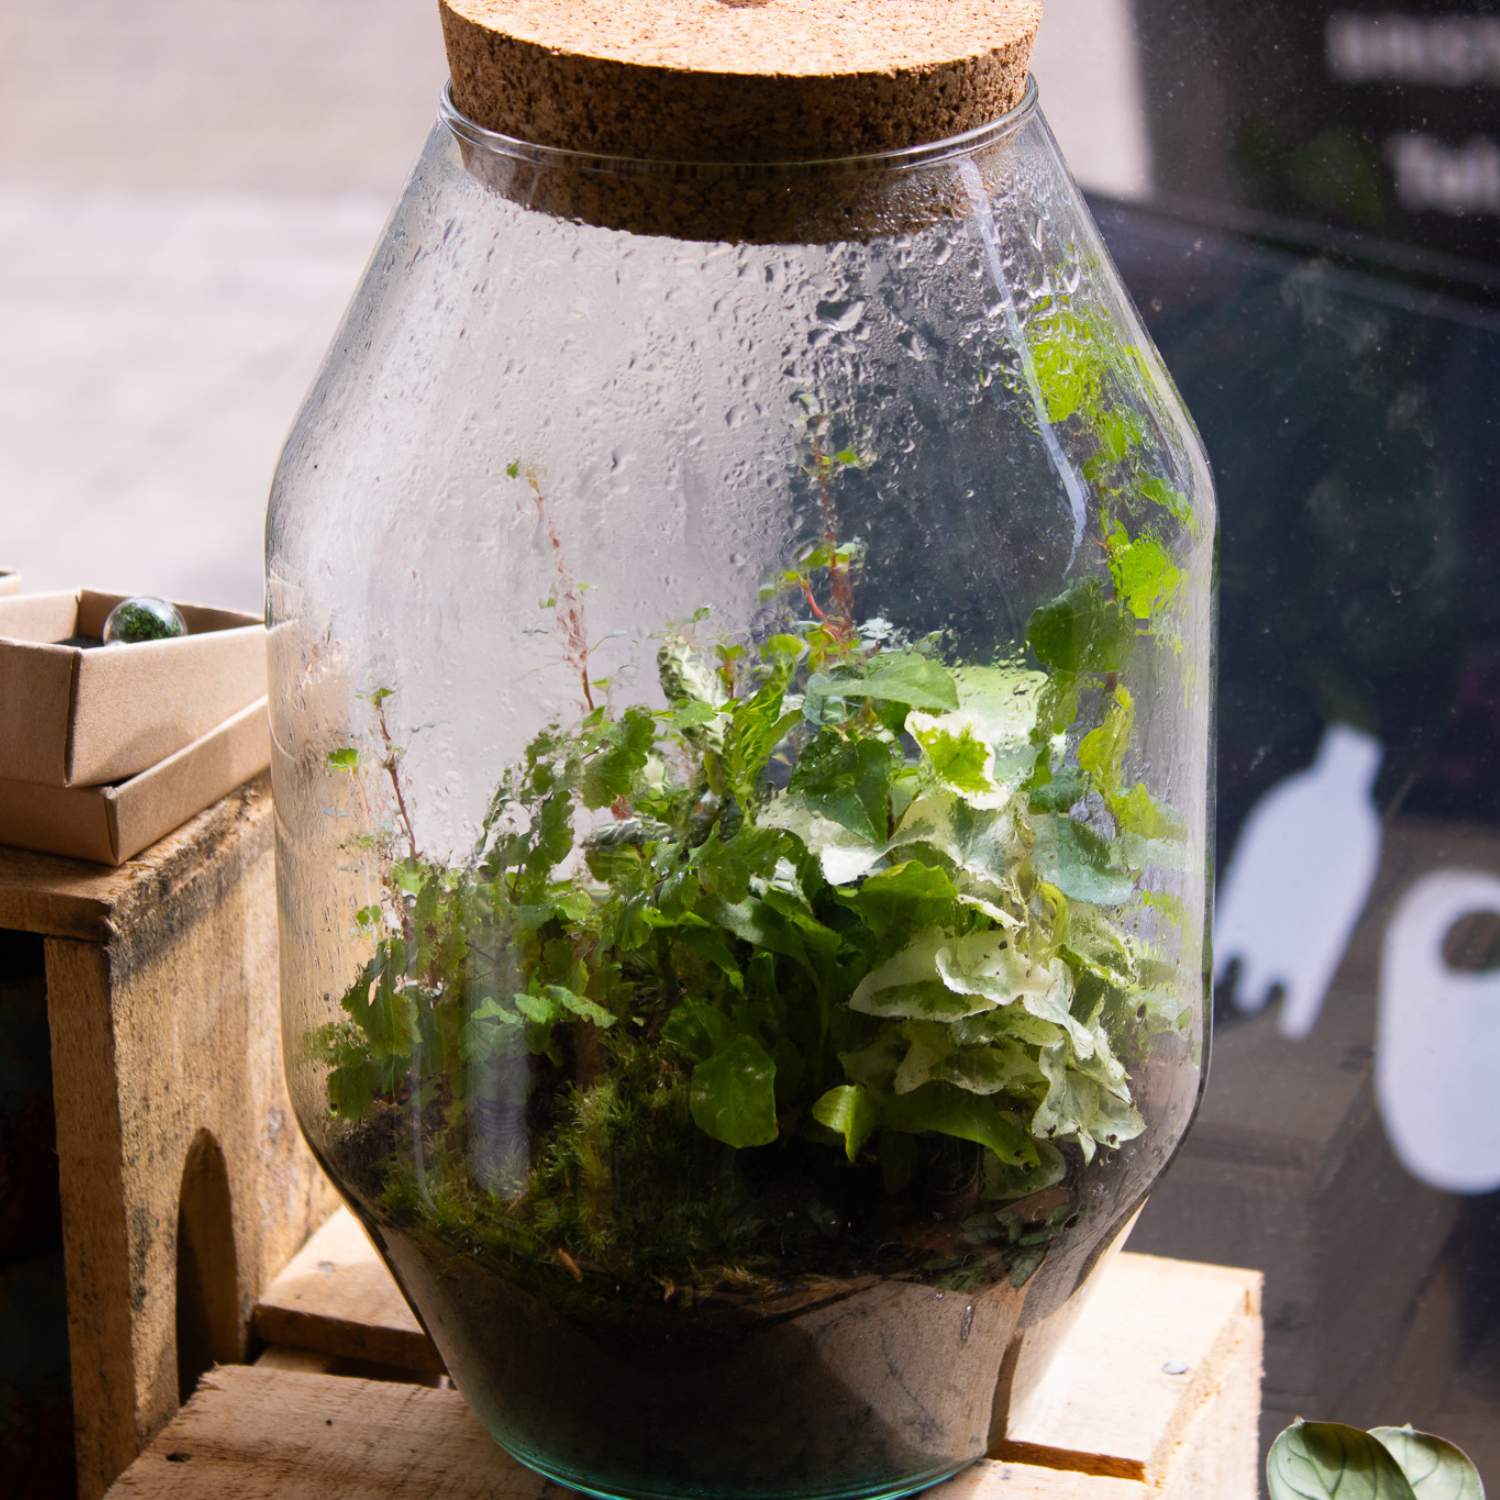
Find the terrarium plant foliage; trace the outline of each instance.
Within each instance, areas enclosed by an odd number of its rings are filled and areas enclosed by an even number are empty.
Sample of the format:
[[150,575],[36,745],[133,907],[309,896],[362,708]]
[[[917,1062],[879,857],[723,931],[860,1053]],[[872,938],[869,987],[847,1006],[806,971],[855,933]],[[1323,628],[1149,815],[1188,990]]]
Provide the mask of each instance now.
[[[914,640],[857,607],[861,546],[836,538],[830,487],[857,452],[816,449],[810,467],[823,503],[824,535],[763,589],[765,627],[741,639],[720,636],[709,611],[662,628],[657,658],[661,705],[616,704],[617,686],[591,676],[581,592],[561,566],[550,608],[581,698],[577,719],[548,726],[499,780],[471,853],[457,862],[427,857],[417,841],[382,687],[370,693],[371,745],[333,748],[331,768],[384,779],[392,829],[366,838],[382,855],[382,899],[353,915],[371,954],[340,1000],[344,1018],[318,1034],[337,1149],[384,1211],[421,1220],[474,1252],[625,1282],[716,1281],[725,1270],[856,1252],[853,1204],[917,1191],[968,1195],[961,1236],[908,1247],[932,1274],[1026,1279],[1077,1208],[1065,1190],[1038,1221],[1007,1206],[1060,1184],[1145,1130],[1130,1074],[1156,1034],[1186,1021],[1176,965],[1146,934],[1172,943],[1182,912],[1152,876],[1181,860],[1180,820],[1129,772],[1134,713],[1127,666],[1142,635],[1169,635],[1181,581],[1163,529],[1188,523],[1175,492],[1123,479],[1095,540],[1108,565],[1033,613],[1024,646],[1000,660],[959,662],[942,634]],[[1116,433],[1092,480],[1128,472],[1136,434]],[[539,480],[512,465],[547,526]],[[1098,374],[1075,401],[1099,403]]]

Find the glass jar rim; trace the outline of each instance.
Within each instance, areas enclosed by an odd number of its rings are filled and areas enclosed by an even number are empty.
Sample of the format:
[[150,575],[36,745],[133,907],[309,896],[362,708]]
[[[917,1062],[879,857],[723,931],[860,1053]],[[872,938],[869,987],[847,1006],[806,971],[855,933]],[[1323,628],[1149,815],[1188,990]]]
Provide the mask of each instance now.
[[468,146],[535,166],[625,174],[691,175],[699,172],[781,176],[834,172],[905,171],[972,154],[1016,132],[1037,113],[1039,90],[1034,76],[1028,73],[1022,101],[1005,114],[955,135],[932,142],[873,153],[786,161],[730,160],[678,160],[620,156],[538,144],[483,127],[459,110],[453,100],[451,80],[445,81],[440,94],[439,117],[456,137]]

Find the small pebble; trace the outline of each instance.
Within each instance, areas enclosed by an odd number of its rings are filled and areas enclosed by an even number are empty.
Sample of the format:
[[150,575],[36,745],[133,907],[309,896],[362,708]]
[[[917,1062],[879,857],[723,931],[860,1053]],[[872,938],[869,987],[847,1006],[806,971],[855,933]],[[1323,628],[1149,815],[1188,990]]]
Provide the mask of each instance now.
[[1169,1361],[1162,1366],[1163,1373],[1173,1376],[1178,1376],[1187,1373],[1190,1367],[1186,1364],[1178,1361]]
[[187,636],[188,627],[180,611],[170,602],[154,596],[137,596],[122,601],[113,608],[105,621],[102,637],[105,644],[130,644]]

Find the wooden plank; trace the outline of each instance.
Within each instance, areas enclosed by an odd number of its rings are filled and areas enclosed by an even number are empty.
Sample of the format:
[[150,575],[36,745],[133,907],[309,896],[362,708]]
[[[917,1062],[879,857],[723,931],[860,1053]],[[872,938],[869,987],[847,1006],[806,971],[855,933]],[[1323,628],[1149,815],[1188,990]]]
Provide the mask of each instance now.
[[[456,1392],[315,1374],[226,1365],[205,1378],[197,1394],[109,1492],[113,1500],[296,1500],[538,1500],[565,1492],[515,1462],[496,1446]],[[1048,1471],[1022,1464],[985,1461],[930,1493],[939,1500],[1153,1500],[1158,1492],[1139,1482]]]
[[0,846],[0,929],[100,942],[127,928],[152,908],[170,904],[201,870],[232,846],[241,860],[268,849],[272,830],[269,779],[263,775],[209,808],[133,860],[115,868]]
[[132,1318],[130,1232],[126,1214],[125,1159],[106,950],[96,944],[54,939],[47,942],[46,957],[57,1145],[62,1192],[63,1237],[79,1495],[96,1497],[140,1450],[142,1436],[136,1426],[136,1373]]
[[1220,1389],[1248,1324],[1259,1325],[1260,1273],[1125,1252],[1099,1276],[1058,1355],[1037,1386],[1018,1400],[1012,1411],[1005,1440],[994,1450],[995,1457],[1046,1457],[1047,1462],[1162,1484],[1172,1457],[1184,1443],[1192,1419]]
[[1166,1458],[1159,1500],[1256,1500],[1260,1493],[1260,1417],[1264,1338],[1263,1322],[1257,1305],[1255,1312],[1238,1320],[1232,1343],[1219,1362],[1217,1388],[1205,1392],[1197,1411],[1193,1414],[1176,1450]]
[[265,1371],[272,1371],[323,1374],[331,1373],[337,1361],[336,1357],[298,1348],[273,1346],[263,1351],[255,1361],[256,1368]]
[[0,845],[0,928],[37,934],[100,941],[106,936],[108,920],[119,888],[122,871],[130,869],[128,865],[116,869]]
[[255,1310],[254,1325],[257,1335],[271,1345],[298,1349],[338,1359],[368,1360],[418,1374],[441,1374],[443,1362],[352,1213],[342,1208],[323,1225],[263,1293]]

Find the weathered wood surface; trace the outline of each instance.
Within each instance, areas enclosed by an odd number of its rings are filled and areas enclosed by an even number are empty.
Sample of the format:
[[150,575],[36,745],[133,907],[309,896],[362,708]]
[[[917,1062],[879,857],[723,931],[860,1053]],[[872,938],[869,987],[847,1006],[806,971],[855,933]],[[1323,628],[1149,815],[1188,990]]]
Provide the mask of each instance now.
[[263,779],[231,795],[138,858],[115,870],[0,849],[0,928],[44,935],[79,1495],[96,1500],[177,1409],[180,1377],[245,1354],[258,1294],[333,1206],[333,1195],[301,1140],[285,1091],[281,1065],[271,799]]
[[[495,1446],[456,1391],[232,1365],[206,1377],[197,1395],[112,1489],[111,1500],[338,1500],[538,1500],[567,1493],[516,1463]],[[1026,1464],[986,1461],[930,1493],[941,1500],[1146,1500],[1161,1493],[1143,1483],[1040,1468]],[[1232,1490],[1213,1500],[1241,1500]]]
[[233,869],[258,860],[269,850],[272,828],[268,777],[261,777],[226,797],[135,858],[115,868],[0,845],[0,929],[100,942],[125,932],[157,908],[158,921],[209,867],[214,865],[217,879],[232,878]]
[[[1255,1494],[1259,1378],[1262,1349],[1259,1272],[1125,1253],[1100,1278],[1042,1382],[1013,1409],[1006,1439],[995,1450],[994,1457],[1045,1458],[1052,1465],[1147,1481],[1171,1494],[1179,1493],[1176,1470],[1184,1452],[1205,1440],[1241,1480],[1213,1493],[1218,1497]],[[1195,1433],[1196,1419],[1211,1407],[1216,1414],[1212,1433]],[[1223,1399],[1231,1387],[1237,1399]]]
[[347,1209],[341,1209],[322,1226],[262,1294],[254,1313],[255,1334],[272,1346],[340,1359],[366,1360],[416,1374],[442,1373],[442,1360],[359,1225]]
[[[1251,1500],[1256,1491],[1261,1335],[1259,1273],[1124,1253],[1102,1274],[1047,1376],[1012,1413],[1008,1437],[993,1450],[998,1463],[1018,1473],[1035,1470],[1055,1477],[1037,1495],[1089,1495],[1104,1500],[1147,1494],[1197,1500]],[[256,1311],[256,1329],[275,1344],[276,1363],[286,1369],[336,1369],[338,1361],[360,1357],[425,1375],[441,1367],[438,1356],[352,1215],[341,1209],[265,1292]],[[1060,1475],[1085,1477],[1094,1488],[1057,1488]],[[432,1480],[459,1483],[446,1468],[437,1468]],[[1031,1493],[1006,1487],[1000,1496]]]

